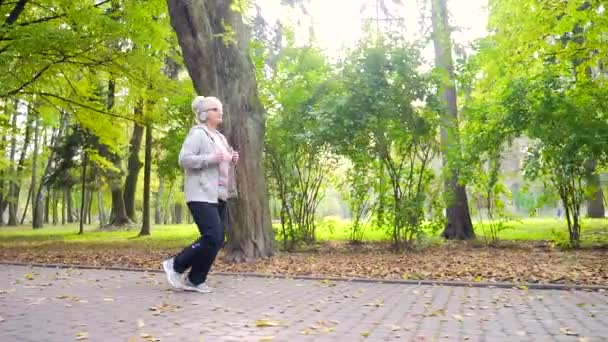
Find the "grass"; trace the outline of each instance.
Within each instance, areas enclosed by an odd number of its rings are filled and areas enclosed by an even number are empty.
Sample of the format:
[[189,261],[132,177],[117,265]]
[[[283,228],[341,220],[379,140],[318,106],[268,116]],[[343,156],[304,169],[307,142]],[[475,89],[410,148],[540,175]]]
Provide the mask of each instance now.
[[[197,229],[192,224],[152,226],[152,236],[138,237],[139,228],[109,232],[97,230],[97,226],[87,226],[83,235],[77,234],[78,230],[77,223],[64,226],[49,226],[35,230],[25,226],[19,227],[0,227],[0,247],[30,247],[56,243],[77,244],[82,244],[88,247],[139,248],[169,248],[180,247],[196,239],[198,235]],[[508,222],[505,229],[499,232],[499,239],[504,240],[548,241],[557,240],[566,240],[568,235],[565,220],[536,218]],[[586,219],[582,221],[583,227],[582,235],[583,245],[608,245],[608,219]],[[350,233],[347,228],[348,221],[334,218],[330,218],[321,223],[317,229],[317,240],[322,241],[348,241]],[[364,241],[387,241],[387,236],[385,232],[377,229],[367,228],[364,235]],[[481,240],[484,236],[484,232],[477,227],[476,233]]]

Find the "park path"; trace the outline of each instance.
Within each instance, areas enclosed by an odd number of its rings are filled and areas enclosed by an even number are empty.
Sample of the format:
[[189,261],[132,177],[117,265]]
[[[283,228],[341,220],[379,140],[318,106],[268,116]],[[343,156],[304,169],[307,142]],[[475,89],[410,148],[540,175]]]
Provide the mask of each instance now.
[[194,341],[487,341],[608,341],[608,293],[602,292],[482,288],[326,281],[228,276],[211,276],[209,282],[216,290],[211,295],[171,290],[162,273],[84,269],[69,269],[0,265],[0,341]]

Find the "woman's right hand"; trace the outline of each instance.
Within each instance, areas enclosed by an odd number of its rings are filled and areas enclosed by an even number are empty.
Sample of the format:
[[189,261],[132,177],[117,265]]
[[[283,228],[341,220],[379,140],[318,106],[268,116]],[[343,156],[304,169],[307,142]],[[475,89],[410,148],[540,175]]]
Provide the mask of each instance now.
[[216,159],[218,163],[222,163],[222,162],[231,160],[232,158],[232,156],[230,154],[221,152],[217,152],[215,156]]

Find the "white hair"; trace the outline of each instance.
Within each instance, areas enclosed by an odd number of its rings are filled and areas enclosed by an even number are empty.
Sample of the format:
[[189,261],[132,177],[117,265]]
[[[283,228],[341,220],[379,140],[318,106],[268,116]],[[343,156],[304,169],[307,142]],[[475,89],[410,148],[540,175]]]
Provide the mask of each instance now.
[[195,121],[199,124],[204,124],[207,120],[208,114],[208,110],[214,108],[223,106],[221,102],[218,98],[211,96],[207,97],[201,96],[197,96],[192,102],[191,106],[195,117]]

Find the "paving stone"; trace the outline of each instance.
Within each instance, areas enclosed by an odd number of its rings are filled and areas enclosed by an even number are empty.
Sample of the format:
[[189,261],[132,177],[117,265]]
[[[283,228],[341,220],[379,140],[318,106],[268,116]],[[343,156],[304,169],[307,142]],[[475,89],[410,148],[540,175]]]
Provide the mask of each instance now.
[[[80,338],[87,341],[118,341],[156,339],[163,341],[218,341],[258,341],[271,338],[275,341],[570,341],[583,338],[587,341],[606,341],[608,336],[608,293],[548,290],[523,290],[345,282],[324,283],[319,281],[228,276],[211,276],[209,282],[216,290],[208,295],[169,289],[163,274],[102,270],[63,269],[2,265],[0,273],[0,341],[74,341]],[[272,326],[261,327],[257,320],[264,320]],[[578,336],[567,336],[564,331],[575,332]],[[27,280],[24,274],[33,274],[33,279]]]

